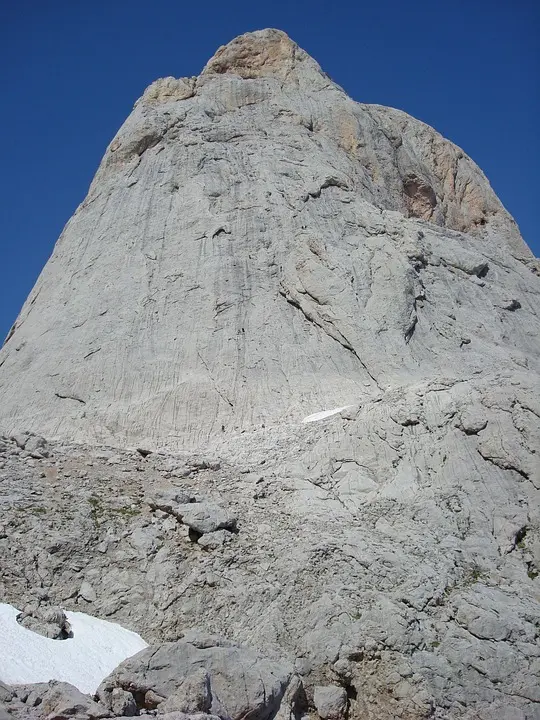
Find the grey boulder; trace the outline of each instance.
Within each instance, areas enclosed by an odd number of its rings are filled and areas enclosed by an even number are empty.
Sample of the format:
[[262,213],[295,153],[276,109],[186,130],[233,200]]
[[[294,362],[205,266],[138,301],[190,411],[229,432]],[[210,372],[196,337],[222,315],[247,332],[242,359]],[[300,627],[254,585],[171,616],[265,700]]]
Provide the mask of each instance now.
[[102,718],[106,717],[110,714],[106,708],[100,704],[95,702],[89,695],[84,694],[74,686],[66,682],[50,681],[48,690],[43,697],[41,702],[38,707],[40,715],[49,717],[50,719],[62,717],[69,717],[74,716],[88,718]]
[[235,515],[224,509],[211,503],[203,502],[205,503],[190,503],[186,505],[181,505],[177,507],[175,512],[182,523],[186,525],[192,530],[202,535],[224,529],[231,531],[236,530],[237,519]]
[[61,608],[52,606],[47,607],[39,606],[26,608],[17,618],[18,622],[24,627],[45,637],[52,639],[62,640],[71,636],[71,627],[65,613]]
[[14,690],[8,685],[0,680],[0,702],[3,703],[11,701],[11,700],[15,694]]
[[313,699],[315,707],[320,717],[324,720],[338,720],[346,716],[347,702],[347,694],[344,688],[332,685],[327,686],[315,686],[313,694]]
[[117,687],[132,693],[140,710],[157,708],[159,712],[205,712],[232,720],[265,720],[274,716],[278,711],[292,677],[292,669],[288,664],[275,662],[265,658],[252,649],[237,646],[221,638],[206,636],[194,631],[181,640],[150,647],[123,662],[103,682],[98,690],[99,697],[108,698]]
[[137,713],[137,706],[134,698],[132,694],[120,688],[114,688],[110,696],[111,704],[111,710],[115,716],[135,716]]
[[185,491],[174,488],[157,490],[147,498],[147,504],[154,510],[160,510],[175,517],[177,521],[187,526],[197,534],[202,535],[215,532],[221,530],[236,531],[237,518],[234,514],[214,503],[209,501],[196,502],[193,496]]
[[152,510],[160,510],[169,514],[173,514],[174,509],[180,505],[187,504],[193,501],[192,496],[185,491],[174,488],[160,488],[154,490],[145,500]]

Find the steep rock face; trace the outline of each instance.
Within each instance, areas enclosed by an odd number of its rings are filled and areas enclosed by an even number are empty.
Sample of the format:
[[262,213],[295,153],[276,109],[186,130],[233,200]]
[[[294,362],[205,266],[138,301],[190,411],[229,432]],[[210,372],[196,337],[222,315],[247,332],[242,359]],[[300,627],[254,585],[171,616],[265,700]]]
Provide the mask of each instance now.
[[[2,590],[8,600],[21,606],[45,595],[51,604],[88,609],[138,630],[148,642],[177,641],[187,627],[199,626],[288,663],[302,679],[309,707],[359,718],[538,718],[540,535],[539,277],[537,264],[480,170],[464,153],[427,126],[397,110],[355,103],[324,75],[315,61],[277,30],[244,35],[218,51],[198,78],[163,78],[148,88],[106,152],[88,196],[67,226],[0,355],[0,425],[7,434],[29,429],[56,440],[48,445],[26,433],[0,439]],[[95,448],[99,443],[119,447],[139,444],[141,452]]]
[[[1,424],[7,431],[34,430],[51,437],[183,448],[208,442],[223,427],[226,433],[299,418],[320,408],[347,404],[397,384],[446,372],[450,367],[463,376],[495,366],[533,363],[533,340],[540,330],[535,308],[539,283],[524,262],[531,255],[481,172],[463,152],[423,124],[398,111],[355,103],[323,74],[315,61],[277,30],[242,36],[218,51],[198,78],[159,80],[147,90],[107,151],[86,199],[69,222],[0,354]],[[474,342],[463,351],[460,340],[474,335]]]

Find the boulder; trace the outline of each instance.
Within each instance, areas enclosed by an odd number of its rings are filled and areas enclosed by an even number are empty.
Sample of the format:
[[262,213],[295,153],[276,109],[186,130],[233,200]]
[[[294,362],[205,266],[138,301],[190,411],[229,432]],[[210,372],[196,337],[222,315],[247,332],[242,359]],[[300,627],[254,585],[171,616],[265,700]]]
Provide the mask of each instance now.
[[193,631],[184,638],[178,641],[150,647],[125,661],[103,681],[98,691],[100,697],[111,696],[116,688],[132,692],[140,710],[157,705],[158,712],[206,712],[233,720],[265,720],[276,715],[292,677],[292,669],[288,664],[268,660],[252,649],[235,645],[225,640]]
[[131,693],[120,688],[114,688],[111,694],[111,709],[115,716],[135,716],[137,713],[137,706],[134,697]]
[[45,637],[53,639],[62,640],[71,637],[71,627],[64,611],[60,607],[52,606],[36,606],[34,607],[28,607],[17,617],[17,621],[24,627]]
[[345,717],[347,706],[347,694],[344,688],[332,685],[327,686],[316,686],[313,691],[313,701],[318,714],[324,720],[339,720]]
[[48,690],[43,697],[40,706],[40,714],[49,717],[49,720],[60,717],[71,716],[75,716],[87,718],[103,718],[109,716],[109,710],[100,704],[95,702],[89,695],[86,695],[69,683],[56,681],[50,681]]
[[0,702],[3,703],[10,702],[15,695],[15,691],[8,685],[0,680]]
[[28,452],[34,457],[39,458],[43,458],[48,456],[47,444],[45,439],[43,437],[35,435],[31,435],[28,439],[25,444],[24,449]]
[[175,488],[157,490],[146,499],[152,509],[162,511],[174,516],[180,522],[186,525],[198,535],[208,534],[221,530],[236,531],[237,517],[233,514],[214,503],[206,501],[196,502],[193,496],[186,492]]
[[14,441],[18,448],[24,450],[27,442],[31,436],[27,433],[16,433],[11,436],[11,440]]
[[79,592],[79,596],[88,602],[95,602],[97,598],[96,592],[93,587],[88,581],[84,580],[81,585]]
[[220,547],[229,541],[232,536],[230,531],[224,530],[217,530],[212,532],[204,534],[198,541],[199,545],[208,550],[212,550]]
[[175,488],[162,488],[154,490],[145,500],[152,510],[160,510],[167,513],[172,514],[175,509],[180,505],[191,503],[194,499],[188,492]]
[[207,502],[201,503],[192,503],[185,505],[179,505],[174,511],[176,516],[186,525],[192,530],[201,535],[214,532],[223,529],[233,531],[236,529],[237,519],[235,515],[217,505]]
[[34,707],[40,704],[44,696],[49,689],[49,684],[45,682],[41,683],[24,684],[18,685],[14,688],[18,699],[29,707]]

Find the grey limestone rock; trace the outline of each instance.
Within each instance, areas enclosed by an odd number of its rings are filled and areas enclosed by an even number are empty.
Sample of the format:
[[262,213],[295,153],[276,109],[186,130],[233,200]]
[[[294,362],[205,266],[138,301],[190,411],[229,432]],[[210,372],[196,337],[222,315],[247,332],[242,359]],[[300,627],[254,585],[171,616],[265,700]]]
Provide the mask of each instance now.
[[197,541],[200,546],[210,550],[220,547],[231,539],[231,533],[226,530],[217,530],[203,534],[203,536]]
[[28,438],[25,444],[24,449],[29,452],[32,456],[40,458],[48,456],[47,445],[45,438],[33,435]]
[[97,598],[95,590],[91,584],[86,580],[84,580],[81,585],[79,592],[79,596],[88,602],[94,602]]
[[274,716],[278,710],[292,675],[291,668],[284,664],[270,661],[253,651],[213,637],[193,633],[182,640],[158,646],[152,646],[123,662],[102,684],[98,692],[102,697],[114,692],[115,687],[133,692],[140,708],[157,706],[159,713],[181,712],[191,714],[198,712],[208,712],[224,719],[237,720],[246,717],[252,720],[265,720]]
[[215,533],[221,530],[236,531],[237,525],[237,516],[214,503],[203,500],[196,501],[194,497],[188,493],[177,489],[159,489],[150,496],[147,501],[150,507],[155,510],[160,510],[176,518],[178,522],[183,523],[198,535]]
[[188,493],[177,488],[162,488],[153,490],[151,494],[147,499],[149,506],[153,509],[155,509],[172,514],[174,509],[179,505],[186,504],[194,501],[194,497]]
[[109,715],[108,710],[100,704],[93,701],[91,697],[82,693],[75,687],[66,682],[50,681],[48,690],[43,696],[41,702],[37,707],[39,716],[51,718],[49,719],[73,716],[84,718],[103,718]]
[[69,637],[71,633],[71,628],[65,613],[62,608],[44,605],[35,605],[35,606],[27,608],[17,617],[17,621],[23,626],[48,638],[61,640]]
[[347,704],[347,695],[346,691],[343,687],[333,686],[316,686],[313,690],[313,701],[318,714],[324,720],[339,720],[346,716]]
[[[114,688],[133,694],[139,712],[207,705],[207,695],[192,673],[206,669],[212,700],[208,715],[288,720],[310,710],[314,688],[335,685],[351,720],[514,718],[538,717],[540,522],[540,268],[482,172],[466,154],[431,128],[398,110],[353,101],[283,32],[267,30],[246,34],[219,49],[197,78],[162,78],[147,89],[106,151],[87,196],[67,225],[0,353],[0,593],[17,607],[49,604],[94,613],[140,632],[154,649],[125,663],[107,680],[108,709]],[[188,716],[177,709],[164,715],[183,720]],[[185,632],[201,626],[207,634]]]
[[[0,353],[1,426],[8,432],[32,431],[50,438],[166,449],[202,447],[215,437],[298,419],[318,410],[376,396],[378,390],[456,369],[460,377],[535,364],[532,352],[538,332],[538,279],[524,262],[532,257],[515,225],[470,157],[429,127],[397,110],[354,102],[324,74],[316,62],[279,30],[246,34],[218,51],[197,79],[160,80],[145,93],[108,148],[87,197],[70,220]],[[499,302],[501,296],[520,301],[515,312]],[[462,334],[476,335],[465,353],[460,345]]]
[[238,520],[234,514],[216,505],[206,502],[201,502],[177,506],[173,511],[176,516],[185,524],[194,531],[202,535],[206,533],[213,533],[220,530],[235,531]]
[[0,702],[5,703],[11,701],[15,694],[15,691],[8,685],[0,680]]
[[137,706],[134,698],[132,694],[120,688],[114,688],[110,696],[111,711],[116,716],[133,716],[137,715]]
[[49,683],[32,683],[30,684],[24,684],[15,686],[16,695],[18,699],[29,707],[34,707],[40,704],[44,696],[50,688]]

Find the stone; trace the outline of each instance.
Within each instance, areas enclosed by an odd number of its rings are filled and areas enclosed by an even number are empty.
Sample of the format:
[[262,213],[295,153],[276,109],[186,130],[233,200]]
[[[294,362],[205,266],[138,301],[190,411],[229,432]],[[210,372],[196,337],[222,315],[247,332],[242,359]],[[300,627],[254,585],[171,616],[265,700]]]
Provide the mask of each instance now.
[[486,415],[485,409],[481,407],[470,407],[463,410],[457,422],[457,426],[467,434],[474,435],[485,429],[488,421]]
[[103,718],[108,716],[108,710],[101,705],[93,701],[91,697],[82,693],[76,688],[68,683],[55,681],[51,681],[47,692],[45,693],[39,706],[39,711],[41,715],[50,717],[70,716],[77,715],[78,717],[95,718]]
[[34,683],[30,684],[23,684],[15,686],[16,697],[22,702],[27,704],[30,707],[34,707],[40,704],[44,696],[49,690],[49,683]]
[[181,505],[193,502],[194,498],[189,492],[176,488],[166,488],[154,489],[151,494],[147,497],[146,501],[152,509],[157,509],[168,513],[172,513],[174,509]]
[[71,626],[64,611],[59,607],[44,605],[38,606],[28,608],[17,617],[17,621],[24,627],[51,639],[63,640],[71,637]]
[[46,440],[42,437],[34,435],[29,437],[24,446],[24,449],[32,454],[32,456],[44,457],[48,456]]
[[133,716],[137,715],[137,707],[133,694],[120,688],[113,688],[110,699],[111,703],[111,709],[114,715],[119,716]]
[[11,439],[16,443],[16,446],[22,450],[24,450],[27,443],[31,436],[26,433],[15,433],[11,435]]
[[80,587],[79,594],[82,598],[88,602],[94,602],[97,598],[96,592],[93,587],[88,581],[84,580]]
[[11,701],[15,694],[15,691],[8,685],[0,680],[0,703],[6,703]]
[[123,662],[101,685],[98,692],[101,697],[108,697],[116,688],[129,689],[138,696],[144,695],[147,708],[157,704],[159,712],[178,712],[192,713],[202,711],[237,720],[246,716],[264,720],[273,717],[278,710],[292,675],[291,667],[268,660],[252,650],[200,633],[190,633],[185,639],[157,646],[152,646]]
[[319,716],[324,720],[339,720],[346,716],[347,704],[347,694],[345,689],[337,686],[330,685],[328,686],[316,686],[313,691],[313,702]]
[[231,532],[226,530],[217,530],[205,534],[198,540],[198,544],[202,547],[208,550],[215,550],[231,540]]
[[[0,558],[1,594],[31,614],[43,604],[37,589],[46,587],[50,604],[83,609],[138,631],[165,663],[146,674],[130,665],[136,688],[119,681],[106,691],[109,709],[114,688],[132,694],[142,715],[157,712],[198,668],[207,669],[211,694],[235,715],[246,711],[287,720],[311,712],[315,686],[346,686],[349,719],[400,717],[534,717],[537,711],[540,544],[540,313],[540,266],[476,163],[434,129],[396,109],[354,101],[322,71],[317,62],[279,30],[263,30],[241,36],[218,50],[198,77],[160,79],[147,89],[108,147],[87,196],[67,225],[0,352],[1,511]],[[46,438],[46,459],[27,450],[33,438]],[[216,700],[208,713],[224,715]]]
[[219,530],[224,529],[231,531],[236,530],[237,520],[236,516],[228,511],[216,505],[205,502],[200,503],[192,503],[185,505],[178,505],[174,510],[174,514],[186,525],[194,531],[202,535],[208,533],[213,533]]
[[298,675],[293,675],[288,685],[282,700],[277,714],[274,716],[275,720],[294,720],[300,716],[307,707],[304,685],[301,679]]
[[193,714],[201,712],[208,713],[212,706],[212,694],[210,686],[210,677],[207,671],[203,668],[199,668],[185,678],[177,690],[158,706],[159,713],[182,712],[188,714]]
[[144,707],[150,709],[154,709],[160,705],[165,699],[163,695],[157,693],[151,689],[144,692]]

